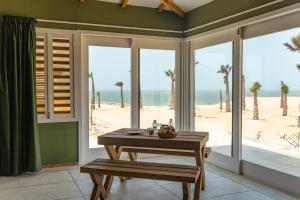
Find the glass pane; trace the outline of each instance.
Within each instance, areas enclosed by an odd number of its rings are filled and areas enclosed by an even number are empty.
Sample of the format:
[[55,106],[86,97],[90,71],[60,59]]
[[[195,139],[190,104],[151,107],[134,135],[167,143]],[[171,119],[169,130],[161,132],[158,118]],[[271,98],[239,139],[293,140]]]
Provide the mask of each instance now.
[[300,138],[299,120],[300,84],[300,71],[299,67],[300,61],[300,37],[299,39],[300,28],[275,33],[250,39],[244,41],[244,60],[245,102],[245,108],[242,115],[243,129],[243,159],[254,163],[297,176],[300,176],[300,150],[299,146]]
[[175,50],[166,50],[144,49],[140,49],[140,116],[140,128],[147,128],[152,127],[153,120],[156,120],[158,123],[167,124],[171,118],[174,122],[175,114]]
[[131,56],[131,52],[130,48],[120,48],[96,46],[89,46],[89,121],[89,140],[90,148],[97,147],[97,136],[107,133],[120,128],[130,127],[130,101],[131,89],[130,82]]
[[232,58],[233,45],[231,42],[226,43],[196,50],[195,53],[195,124],[195,130],[200,131],[206,131],[210,133],[210,138],[207,146],[211,146],[213,151],[231,156],[232,126]]

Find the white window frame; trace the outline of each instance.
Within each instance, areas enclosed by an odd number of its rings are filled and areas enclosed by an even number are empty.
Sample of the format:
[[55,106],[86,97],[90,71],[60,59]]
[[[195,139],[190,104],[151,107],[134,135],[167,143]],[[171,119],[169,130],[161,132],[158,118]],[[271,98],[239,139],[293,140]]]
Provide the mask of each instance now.
[[[37,36],[41,36],[45,38],[44,50],[45,54],[44,56],[45,74],[45,104],[46,114],[38,114],[38,123],[49,123],[66,122],[70,122],[77,121],[75,114],[75,99],[74,92],[75,94],[74,85],[74,47],[75,49],[74,40],[74,31],[60,30],[54,29],[36,28]],[[70,93],[71,113],[67,114],[54,114],[53,96],[54,92],[53,85],[53,80],[52,76],[53,72],[52,46],[52,42],[55,37],[65,38],[70,40]]]
[[[89,148],[88,121],[89,112],[88,107],[88,80],[87,76],[88,72],[88,46],[93,45],[119,47],[127,47],[131,48],[131,127],[135,128],[139,127],[139,53],[139,48],[174,50],[176,50],[176,74],[180,67],[180,45],[183,39],[177,38],[169,38],[150,36],[146,36],[127,34],[92,31],[76,31],[75,38],[76,42],[80,48],[76,53],[75,61],[77,64],[75,66],[76,78],[81,80],[74,83],[77,90],[80,90],[80,94],[77,102],[76,106],[81,107],[78,109],[79,127],[79,162],[84,163],[100,156],[106,156],[106,153],[102,147],[96,148]],[[179,87],[176,86],[176,102],[178,99],[178,106],[180,101]],[[181,119],[175,117],[175,122],[179,125],[176,121]]]
[[[241,171],[246,177],[250,177],[255,180],[270,186],[281,190],[294,195],[300,196],[299,186],[300,184],[300,178],[290,174],[280,171],[275,170],[258,164],[254,162],[247,161],[242,159],[241,162]],[[297,4],[299,8],[292,12],[291,11],[285,14],[281,14],[280,16],[275,16],[270,19],[267,19],[244,27],[242,40],[244,40],[258,37],[291,29],[300,27],[300,4]],[[243,145],[241,140],[240,146]],[[280,180],[280,182],[274,181],[275,180]]]
[[[176,77],[175,96],[176,100],[175,109],[175,117],[174,115],[175,125],[177,130],[181,130],[181,125],[180,127],[181,122],[180,115],[179,110],[180,112],[180,78],[181,54],[180,47],[181,49],[181,44],[179,41],[169,40],[158,38],[154,39],[146,38],[134,38],[133,40],[132,51],[134,52],[133,56],[133,60],[134,66],[138,66],[134,70],[132,75],[133,79],[133,83],[138,83],[138,85],[134,85],[134,90],[136,94],[133,98],[139,99],[139,94],[138,96],[139,91],[140,79],[140,49],[163,50],[171,50],[175,51],[175,69]],[[140,110],[139,101],[133,103],[137,105],[134,111],[135,115],[134,118],[134,122],[131,126],[139,128],[140,122]]]
[[[197,39],[199,44],[201,38],[209,38],[213,35],[228,31],[230,29],[236,29],[234,48],[234,56],[233,60],[234,64],[233,85],[233,130],[233,159],[222,156],[217,156],[213,152],[208,161],[219,166],[241,174],[251,179],[294,195],[299,196],[300,194],[299,188],[300,182],[300,178],[283,172],[268,168],[267,166],[261,166],[255,163],[243,160],[242,157],[242,133],[241,126],[242,128],[241,101],[241,78],[243,67],[242,65],[243,61],[243,40],[290,29],[300,27],[300,3],[280,9],[271,12],[223,27],[193,36],[185,39],[187,43],[193,44],[197,46]],[[190,55],[190,62],[194,63],[192,52]],[[190,85],[191,91],[194,87],[192,79]],[[222,33],[219,39],[216,38],[215,41],[222,40]],[[195,78],[193,72],[191,72],[191,79]],[[202,39],[203,45],[208,42]],[[193,109],[190,109],[191,115],[193,115]],[[192,63],[190,68],[193,69]],[[191,123],[191,127],[193,127],[193,123]],[[280,180],[279,182],[273,180]]]
[[240,103],[239,92],[240,83],[241,76],[239,72],[240,67],[240,49],[241,41],[239,37],[238,30],[237,28],[233,28],[215,33],[211,33],[197,38],[190,39],[192,40],[185,40],[190,43],[190,91],[191,95],[190,102],[190,117],[191,121],[190,126],[190,130],[195,130],[195,52],[196,50],[228,42],[232,42],[232,62],[232,68],[233,66],[232,75],[232,135],[231,152],[231,156],[226,155],[218,153],[213,151],[208,159],[208,161],[212,163],[223,167],[227,169],[236,173],[240,173],[241,154],[240,143],[241,136],[239,131],[241,126],[240,119],[240,115],[241,111],[239,101]]

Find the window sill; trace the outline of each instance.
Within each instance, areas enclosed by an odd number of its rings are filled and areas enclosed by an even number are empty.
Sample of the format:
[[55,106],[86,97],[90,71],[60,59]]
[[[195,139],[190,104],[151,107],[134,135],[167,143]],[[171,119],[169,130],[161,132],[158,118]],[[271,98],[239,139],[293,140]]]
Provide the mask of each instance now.
[[79,121],[75,118],[53,118],[51,119],[38,119],[38,124],[49,123],[56,123],[71,122],[77,122]]

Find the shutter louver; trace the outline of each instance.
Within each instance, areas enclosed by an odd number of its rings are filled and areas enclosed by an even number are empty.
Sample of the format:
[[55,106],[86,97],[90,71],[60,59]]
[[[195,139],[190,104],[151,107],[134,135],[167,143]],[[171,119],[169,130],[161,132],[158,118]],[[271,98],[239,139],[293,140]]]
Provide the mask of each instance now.
[[53,102],[53,114],[71,114],[71,74],[70,43],[70,39],[66,38],[54,38],[53,41],[53,57],[52,55],[53,61]]
[[36,42],[36,88],[37,108],[37,114],[46,115],[46,77],[45,58],[45,37],[37,37]]

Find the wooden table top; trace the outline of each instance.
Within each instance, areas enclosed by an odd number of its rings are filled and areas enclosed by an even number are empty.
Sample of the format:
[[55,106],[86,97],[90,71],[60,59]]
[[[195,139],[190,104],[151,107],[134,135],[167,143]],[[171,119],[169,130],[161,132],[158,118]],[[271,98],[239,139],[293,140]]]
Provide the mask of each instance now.
[[[98,145],[106,145],[129,146],[135,147],[158,148],[174,149],[187,150],[198,150],[205,146],[209,138],[209,132],[185,131],[177,131],[177,138],[167,139],[162,139],[155,135],[150,136],[146,132],[146,130],[142,129],[136,129],[124,128],[99,136],[98,137]],[[138,135],[129,135],[128,132],[137,130],[141,131],[144,134]]]

